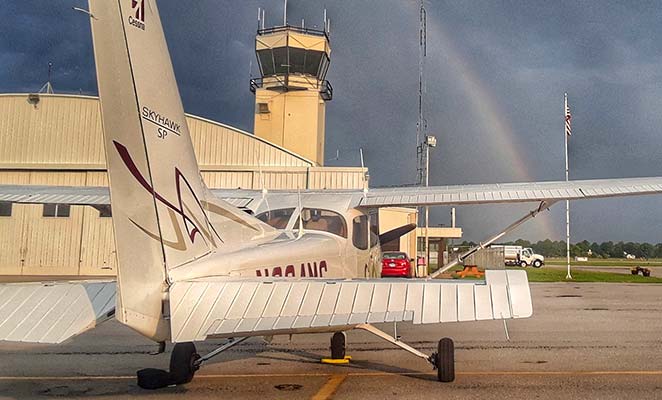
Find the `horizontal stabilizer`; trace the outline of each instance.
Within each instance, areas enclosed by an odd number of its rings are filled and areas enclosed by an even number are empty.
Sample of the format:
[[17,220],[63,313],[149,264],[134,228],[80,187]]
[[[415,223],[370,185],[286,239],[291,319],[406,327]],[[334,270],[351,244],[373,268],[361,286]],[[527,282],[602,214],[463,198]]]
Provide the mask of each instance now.
[[465,282],[436,280],[400,280],[374,279],[370,280],[272,279],[221,280],[212,278],[174,283],[170,292],[172,342],[200,341],[213,336],[247,336],[259,334],[333,330],[333,327],[351,327],[359,324],[401,321],[410,321],[416,324],[518,318],[525,318],[532,315],[531,296],[525,271],[499,271],[486,271],[486,281]]
[[60,343],[93,328],[114,316],[116,288],[115,282],[87,282],[29,283],[5,284],[0,285],[0,340],[24,342],[47,343]]

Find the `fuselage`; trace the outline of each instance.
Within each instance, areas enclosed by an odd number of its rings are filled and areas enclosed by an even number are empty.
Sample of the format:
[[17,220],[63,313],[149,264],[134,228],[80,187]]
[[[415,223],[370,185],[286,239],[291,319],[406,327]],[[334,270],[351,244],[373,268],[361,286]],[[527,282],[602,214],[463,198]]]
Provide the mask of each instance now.
[[262,240],[255,238],[249,246],[227,253],[213,254],[170,271],[170,277],[173,281],[214,276],[240,277],[313,278],[341,279],[346,278],[375,278],[381,275],[381,250],[379,242],[377,213],[367,213],[359,209],[348,207],[345,201],[315,201],[303,202],[297,197],[272,202],[264,201],[256,203],[250,210],[259,219],[277,229],[279,235]]

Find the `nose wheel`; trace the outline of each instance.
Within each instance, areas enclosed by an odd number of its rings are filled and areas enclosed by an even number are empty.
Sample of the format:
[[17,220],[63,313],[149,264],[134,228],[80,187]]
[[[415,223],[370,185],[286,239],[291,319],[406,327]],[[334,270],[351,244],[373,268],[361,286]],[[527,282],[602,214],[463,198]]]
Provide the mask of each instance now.
[[335,332],[331,339],[331,347],[330,345],[331,353],[331,359],[344,359],[346,354],[346,336],[345,332]]

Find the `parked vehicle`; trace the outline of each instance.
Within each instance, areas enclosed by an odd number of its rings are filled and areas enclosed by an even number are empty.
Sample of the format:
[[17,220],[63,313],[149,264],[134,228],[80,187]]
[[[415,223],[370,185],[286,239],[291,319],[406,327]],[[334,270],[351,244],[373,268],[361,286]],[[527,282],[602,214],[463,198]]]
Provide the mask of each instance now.
[[381,277],[412,277],[412,269],[411,262],[407,254],[403,252],[384,252],[382,258],[382,268]]
[[503,248],[504,252],[505,265],[526,267],[530,265],[536,268],[541,268],[544,264],[544,256],[537,254],[535,254],[531,248],[523,248],[522,246],[508,245],[492,245],[491,248]]

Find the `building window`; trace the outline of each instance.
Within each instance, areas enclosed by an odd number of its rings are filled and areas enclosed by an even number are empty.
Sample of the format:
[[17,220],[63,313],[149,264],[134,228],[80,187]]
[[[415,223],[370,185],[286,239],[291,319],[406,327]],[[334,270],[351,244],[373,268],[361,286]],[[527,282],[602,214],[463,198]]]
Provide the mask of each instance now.
[[0,202],[0,217],[10,217],[12,214],[12,203],[6,202]]
[[44,204],[42,217],[56,217],[65,218],[70,216],[70,204]]
[[111,205],[101,205],[96,207],[99,211],[99,217],[102,218],[108,218],[112,217]]

